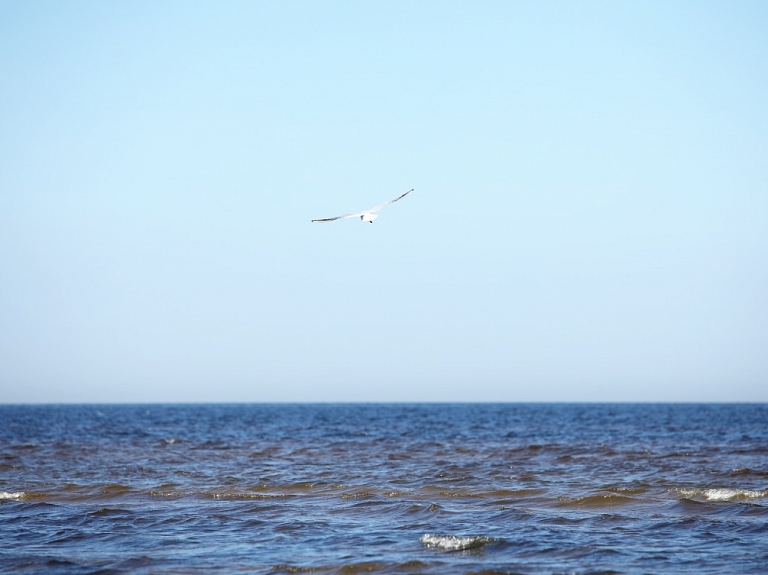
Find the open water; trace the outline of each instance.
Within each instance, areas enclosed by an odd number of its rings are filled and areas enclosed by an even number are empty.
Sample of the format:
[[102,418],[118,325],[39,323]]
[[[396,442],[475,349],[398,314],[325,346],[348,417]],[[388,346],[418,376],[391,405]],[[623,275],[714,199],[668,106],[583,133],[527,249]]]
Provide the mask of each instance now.
[[330,573],[531,574],[768,573],[768,405],[601,405],[460,404],[392,405],[290,405],[0,406],[0,573],[253,573],[257,574]]

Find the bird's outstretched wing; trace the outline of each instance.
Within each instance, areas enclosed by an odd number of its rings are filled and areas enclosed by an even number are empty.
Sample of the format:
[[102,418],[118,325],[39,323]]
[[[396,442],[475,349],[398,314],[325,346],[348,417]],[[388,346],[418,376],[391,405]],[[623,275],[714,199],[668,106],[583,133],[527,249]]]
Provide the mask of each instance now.
[[402,199],[413,191],[413,188],[400,196],[394,199],[388,201],[372,208],[367,211],[372,213],[378,211],[384,207]]
[[313,222],[323,223],[353,217],[358,217],[365,212],[359,212],[357,213],[351,213],[329,218],[317,219],[310,220]]

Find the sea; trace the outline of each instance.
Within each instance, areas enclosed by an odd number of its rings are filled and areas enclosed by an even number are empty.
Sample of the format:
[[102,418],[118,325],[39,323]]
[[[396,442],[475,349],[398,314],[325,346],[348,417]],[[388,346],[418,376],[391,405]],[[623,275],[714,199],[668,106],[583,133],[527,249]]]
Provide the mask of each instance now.
[[768,404],[419,404],[0,405],[0,573],[91,574],[425,574],[768,574]]

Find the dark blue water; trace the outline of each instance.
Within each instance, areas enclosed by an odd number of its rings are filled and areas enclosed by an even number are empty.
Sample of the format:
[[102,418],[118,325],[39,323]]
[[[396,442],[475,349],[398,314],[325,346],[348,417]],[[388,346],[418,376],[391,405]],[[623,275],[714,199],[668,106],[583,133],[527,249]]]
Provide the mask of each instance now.
[[585,573],[768,573],[768,405],[402,405],[0,406],[0,573],[394,573],[519,573],[524,574]]

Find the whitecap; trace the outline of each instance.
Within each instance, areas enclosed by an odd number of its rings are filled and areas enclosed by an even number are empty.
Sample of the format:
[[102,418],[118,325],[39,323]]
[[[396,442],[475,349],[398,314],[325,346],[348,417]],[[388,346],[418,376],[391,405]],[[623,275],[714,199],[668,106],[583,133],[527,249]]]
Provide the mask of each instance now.
[[8,492],[2,491],[4,492],[0,492],[0,500],[19,500],[25,497],[25,492]]
[[495,540],[491,538],[480,536],[459,536],[453,535],[425,534],[420,538],[420,542],[425,546],[445,551],[456,551],[474,549],[480,548]]
[[727,501],[737,499],[754,499],[766,497],[768,495],[768,491],[764,490],[729,489],[706,489],[703,493],[707,500],[718,501]]
[[710,489],[676,489],[675,491],[684,498],[701,497],[709,501],[726,501],[750,499],[756,499],[768,497],[768,490],[754,490],[726,488],[714,488]]

